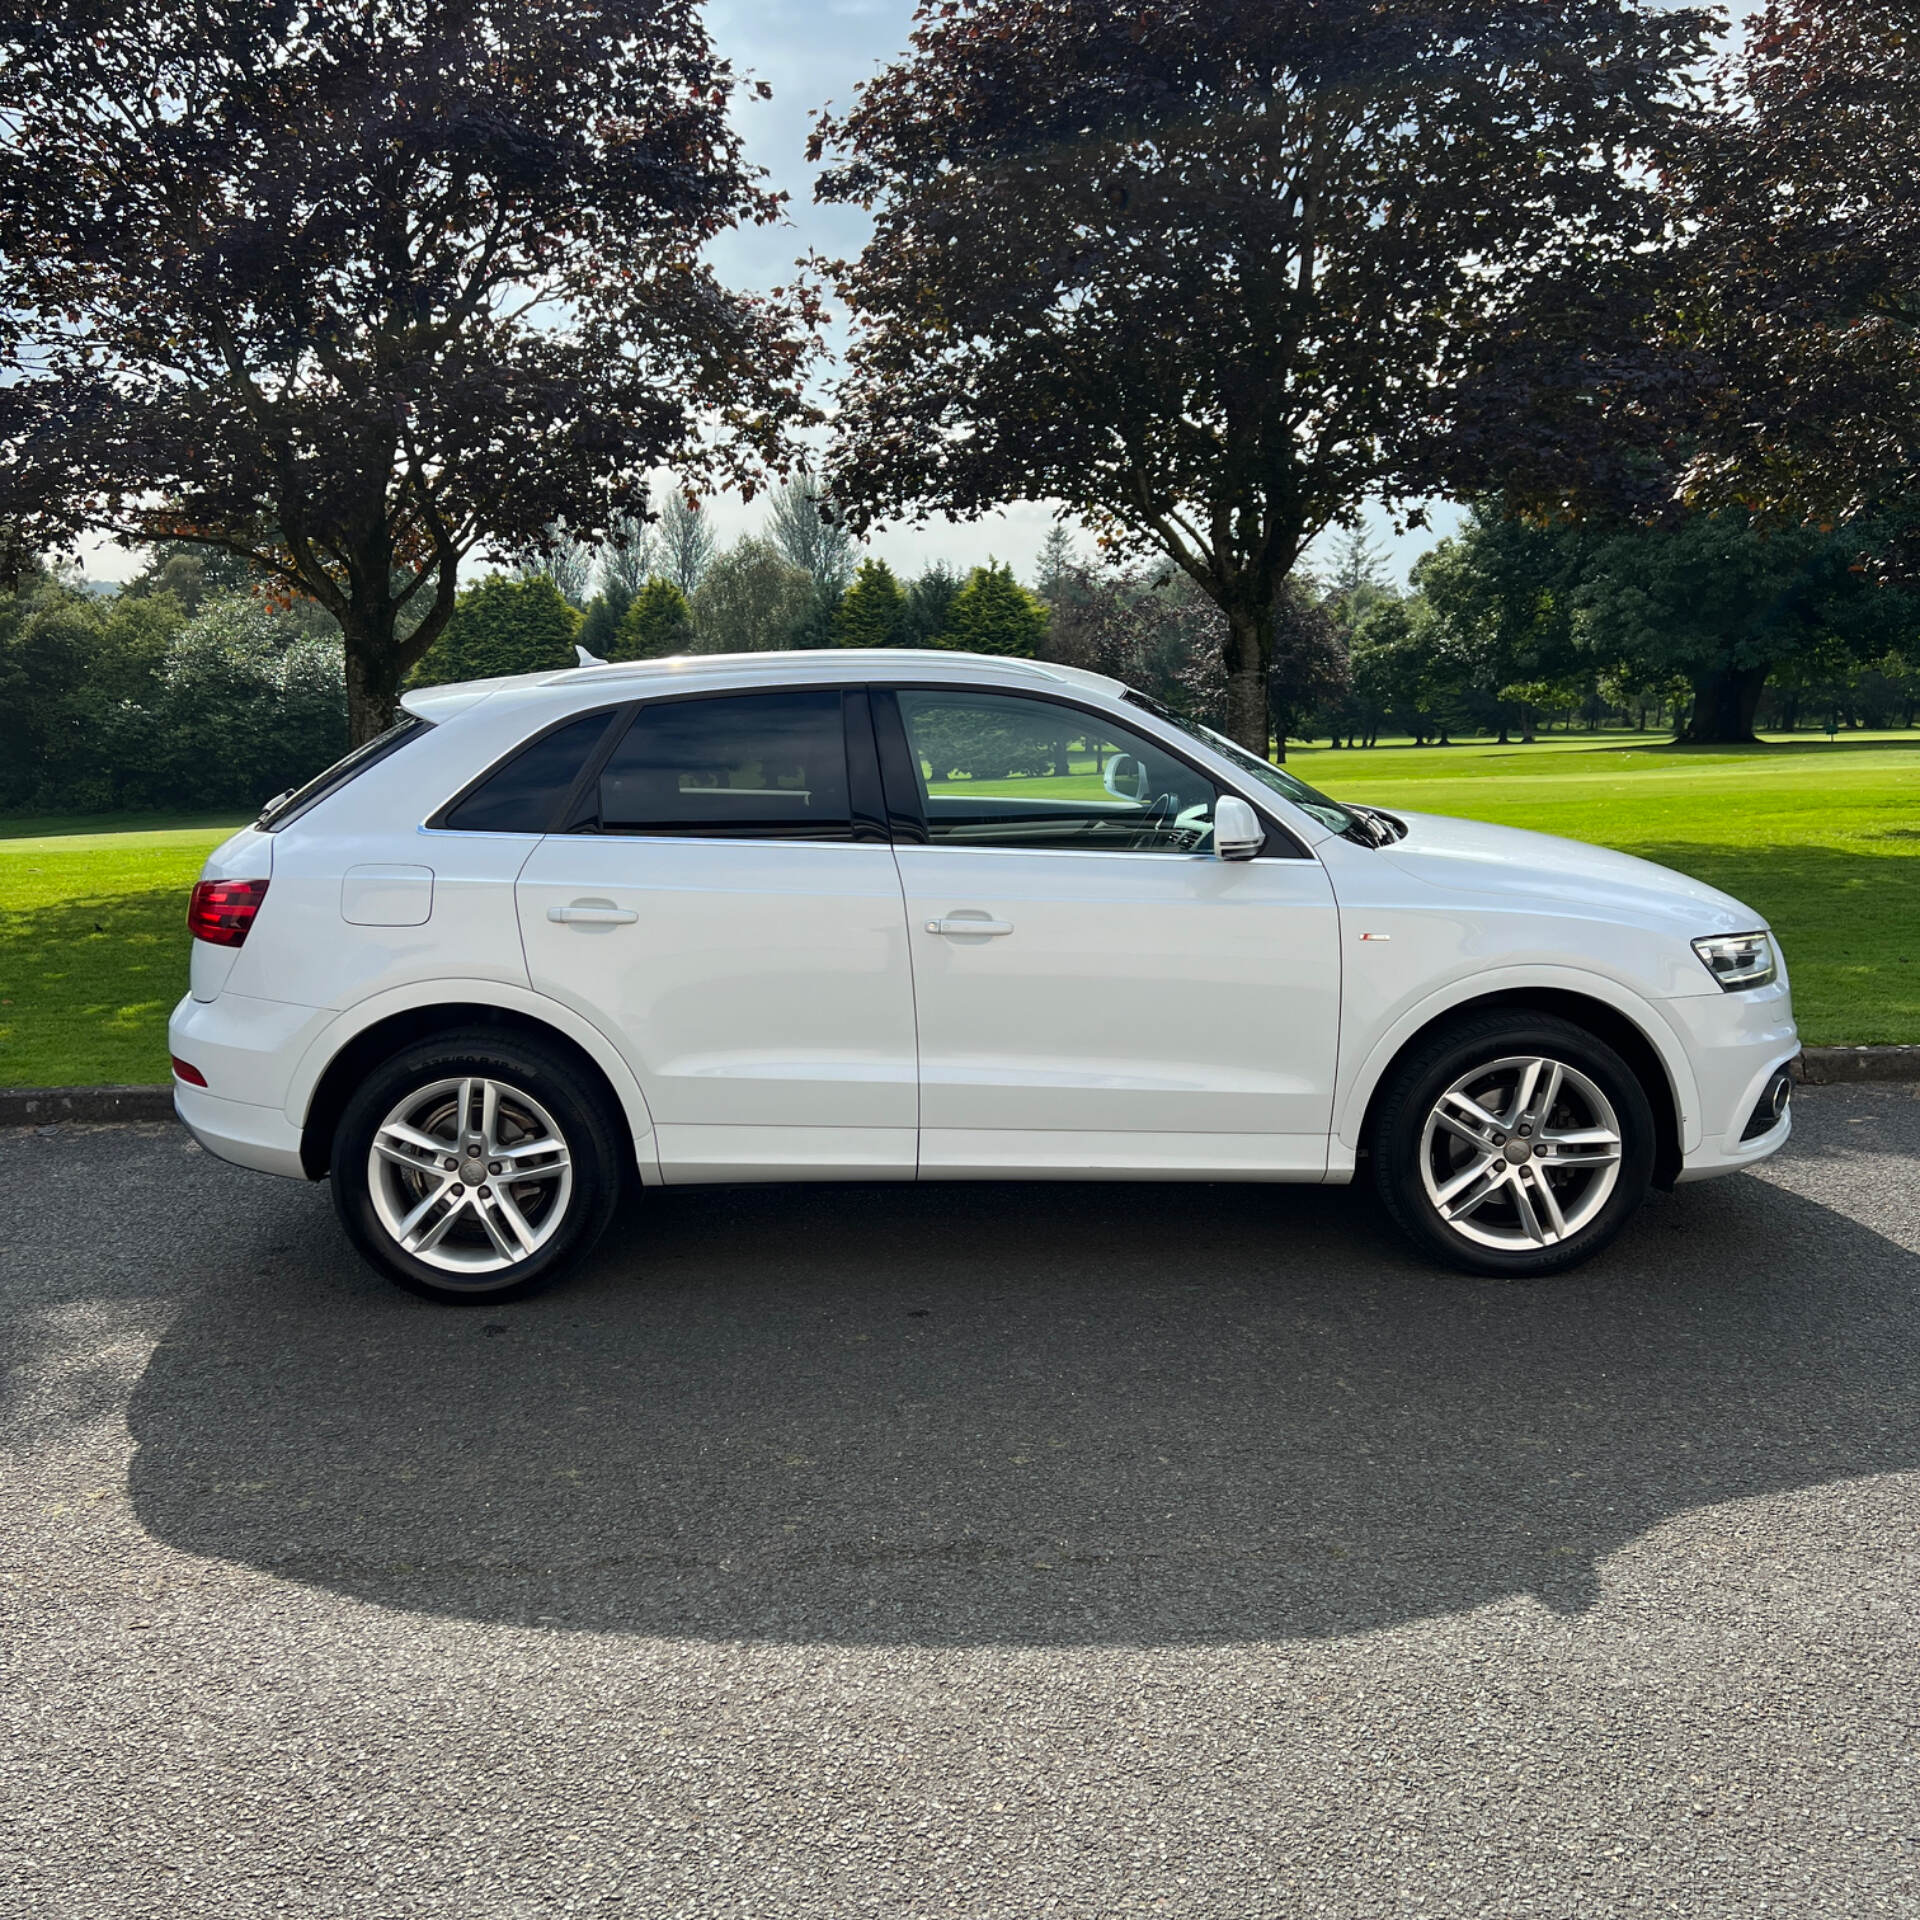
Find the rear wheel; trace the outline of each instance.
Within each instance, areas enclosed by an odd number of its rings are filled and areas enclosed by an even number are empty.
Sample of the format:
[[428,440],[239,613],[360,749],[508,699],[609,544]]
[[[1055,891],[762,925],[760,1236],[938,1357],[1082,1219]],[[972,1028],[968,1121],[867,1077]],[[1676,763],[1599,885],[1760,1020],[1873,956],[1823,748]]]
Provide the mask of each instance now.
[[1590,1257],[1613,1239],[1645,1199],[1650,1182],[1655,1149],[1653,1111],[1638,1078],[1610,1046],[1571,1022],[1545,1015],[1489,1014],[1442,1031],[1397,1066],[1381,1098],[1375,1129],[1376,1184],[1389,1211],[1417,1245],[1451,1264],[1474,1273],[1515,1278],[1559,1273]]
[[362,1254],[391,1278],[413,1291],[447,1301],[500,1300],[550,1282],[584,1257],[603,1232],[619,1187],[618,1128],[601,1097],[561,1055],[528,1041],[466,1032],[419,1043],[374,1072],[346,1108],[336,1131],[331,1160],[335,1208]]

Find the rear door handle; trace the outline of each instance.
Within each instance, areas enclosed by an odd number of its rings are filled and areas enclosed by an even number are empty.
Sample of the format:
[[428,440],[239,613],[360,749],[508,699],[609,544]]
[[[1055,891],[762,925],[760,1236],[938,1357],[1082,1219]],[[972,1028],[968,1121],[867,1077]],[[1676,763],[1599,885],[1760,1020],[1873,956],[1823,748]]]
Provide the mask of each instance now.
[[609,904],[577,903],[569,906],[552,907],[547,910],[547,918],[554,923],[579,923],[601,925],[621,925],[635,923],[639,917],[636,911],[622,908]]
[[1012,923],[991,919],[955,916],[930,920],[925,923],[927,933],[939,935],[982,935],[991,936],[1010,935],[1014,930]]

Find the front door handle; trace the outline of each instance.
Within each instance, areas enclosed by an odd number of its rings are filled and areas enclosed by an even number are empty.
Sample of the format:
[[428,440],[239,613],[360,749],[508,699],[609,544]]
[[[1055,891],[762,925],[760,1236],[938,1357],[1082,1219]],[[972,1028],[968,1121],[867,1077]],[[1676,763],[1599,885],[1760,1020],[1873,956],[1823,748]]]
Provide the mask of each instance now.
[[550,907],[547,911],[549,921],[557,923],[576,923],[598,925],[621,925],[635,923],[639,917],[636,911],[622,908],[608,903],[590,903],[583,902],[565,906]]
[[1010,935],[1014,930],[1013,924],[1004,921],[960,916],[951,916],[927,921],[925,925],[927,933],[939,935],[982,935],[991,936]]

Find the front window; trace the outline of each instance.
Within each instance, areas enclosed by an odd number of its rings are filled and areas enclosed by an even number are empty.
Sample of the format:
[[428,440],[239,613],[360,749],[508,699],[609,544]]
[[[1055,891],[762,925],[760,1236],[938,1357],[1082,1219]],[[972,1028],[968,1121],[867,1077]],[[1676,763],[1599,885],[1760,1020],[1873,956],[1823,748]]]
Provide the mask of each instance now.
[[932,845],[1028,850],[1190,854],[1210,850],[1215,790],[1210,780],[1145,736],[1099,715],[1042,699],[967,691],[901,689],[897,697]]
[[1357,823],[1355,813],[1273,764],[1211,729],[1186,719],[1160,703],[1131,690],[1123,697],[1226,758],[1240,771],[1275,792],[1336,833],[1349,834],[1355,830]]

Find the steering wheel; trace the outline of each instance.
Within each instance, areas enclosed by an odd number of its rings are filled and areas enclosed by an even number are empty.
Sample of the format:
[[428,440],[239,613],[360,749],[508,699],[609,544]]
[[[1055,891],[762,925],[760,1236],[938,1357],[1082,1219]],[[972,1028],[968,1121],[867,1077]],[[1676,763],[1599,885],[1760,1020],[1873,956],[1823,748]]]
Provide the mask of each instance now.
[[1165,841],[1168,828],[1176,814],[1175,797],[1169,792],[1163,792],[1146,804],[1135,820],[1136,830],[1129,850],[1147,850]]

